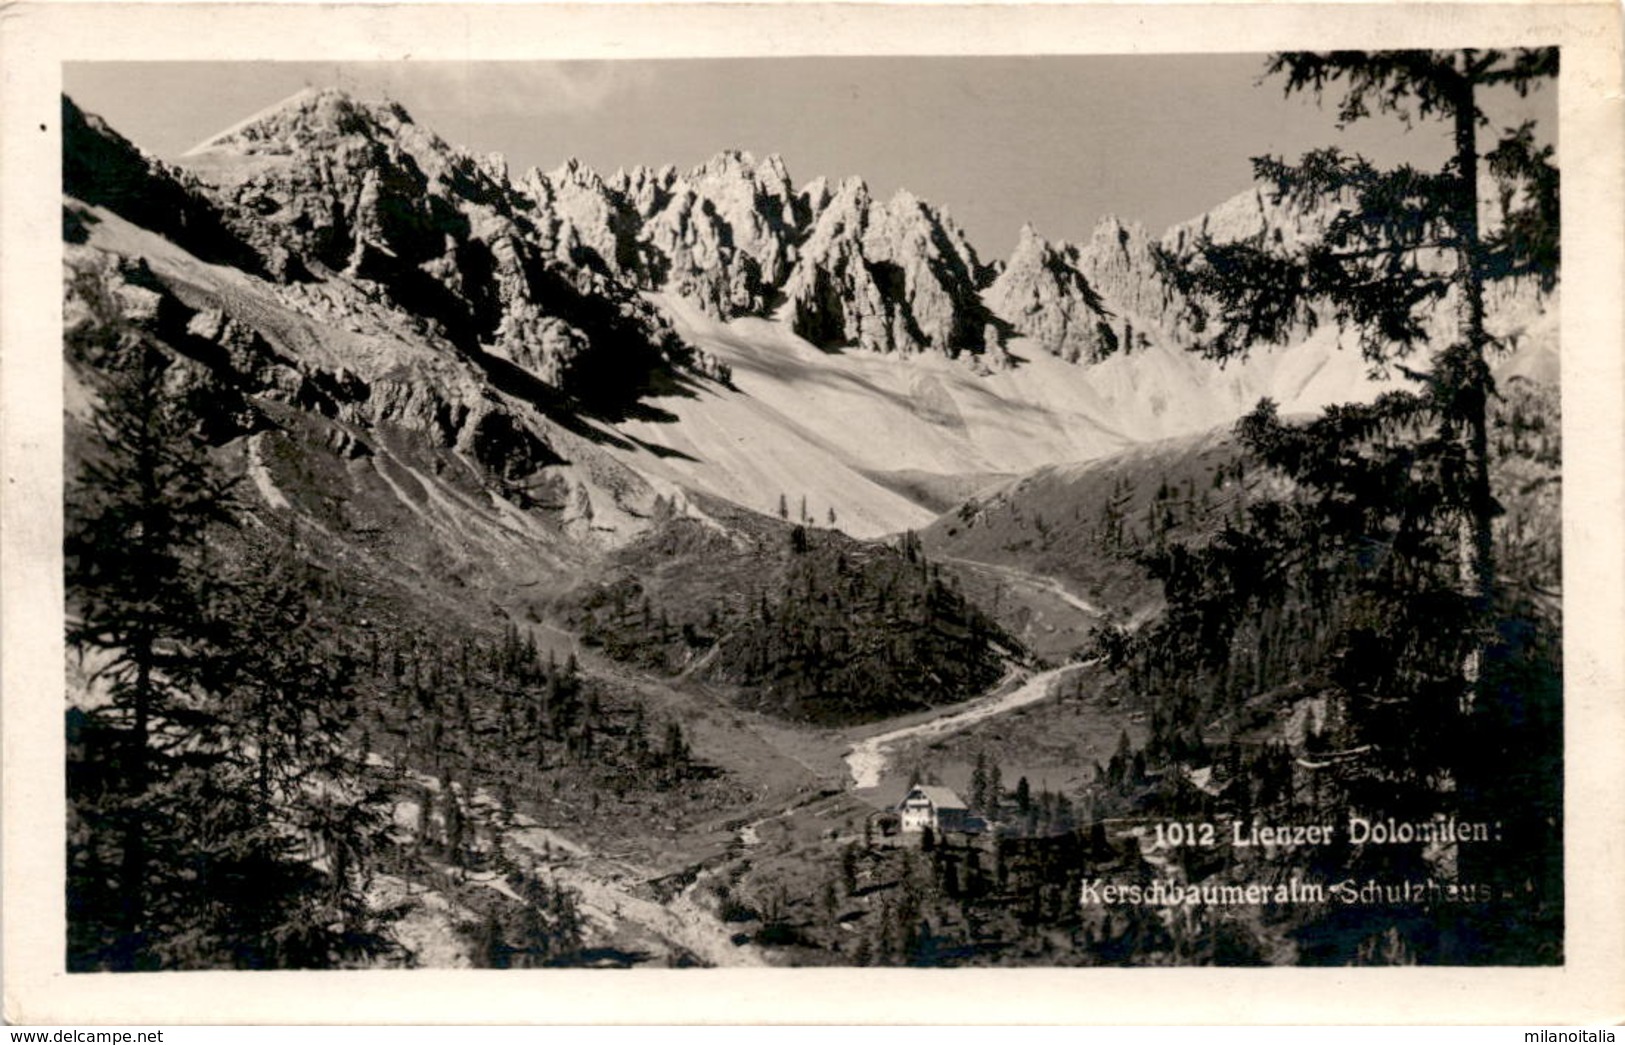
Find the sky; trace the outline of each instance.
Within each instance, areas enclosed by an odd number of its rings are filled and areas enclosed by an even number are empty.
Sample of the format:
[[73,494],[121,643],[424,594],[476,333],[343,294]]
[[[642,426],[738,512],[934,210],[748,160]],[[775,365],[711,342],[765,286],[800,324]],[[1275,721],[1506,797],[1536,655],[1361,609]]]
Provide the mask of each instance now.
[[[64,92],[147,151],[170,161],[210,135],[308,86],[341,86],[363,100],[393,99],[447,141],[479,152],[501,151],[516,175],[532,165],[549,171],[571,156],[606,173],[636,165],[692,167],[727,147],[783,156],[795,183],[860,174],[879,198],[904,188],[948,210],[986,260],[1008,256],[1025,221],[1049,238],[1082,241],[1107,214],[1159,231],[1211,208],[1252,185],[1250,157],[1267,153],[1295,157],[1308,149],[1336,143],[1379,162],[1438,163],[1449,148],[1444,124],[1424,123],[1411,130],[1384,116],[1339,132],[1334,113],[1307,96],[1284,97],[1278,82],[1261,81],[1264,55],[787,58],[494,62],[294,63],[69,63],[64,66]],[[1555,128],[1555,89],[1496,101],[1509,123],[1532,116]]]

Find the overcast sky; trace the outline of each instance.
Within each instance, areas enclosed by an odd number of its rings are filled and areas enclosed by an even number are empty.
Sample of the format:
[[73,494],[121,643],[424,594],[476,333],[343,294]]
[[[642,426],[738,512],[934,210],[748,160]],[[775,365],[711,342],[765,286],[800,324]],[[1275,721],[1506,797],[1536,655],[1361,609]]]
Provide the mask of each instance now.
[[[549,170],[572,155],[608,174],[620,166],[674,164],[686,170],[726,147],[782,154],[797,185],[819,176],[862,175],[882,198],[903,186],[950,211],[986,258],[1007,256],[1025,220],[1051,239],[1083,240],[1107,213],[1159,230],[1203,211],[1251,185],[1250,156],[1266,153],[1291,155],[1334,142],[1382,161],[1439,162],[1447,148],[1443,124],[1423,124],[1408,133],[1395,121],[1381,117],[1339,133],[1332,115],[1306,96],[1284,97],[1276,81],[1258,82],[1265,61],[1261,55],[1198,56],[806,58],[469,63],[77,63],[64,65],[64,91],[146,150],[171,161],[200,140],[305,87],[338,85],[365,99],[392,98],[452,144],[504,153],[516,174],[533,164]],[[1550,88],[1527,101],[1501,104],[1509,120],[1532,116],[1555,127],[1556,91]]]

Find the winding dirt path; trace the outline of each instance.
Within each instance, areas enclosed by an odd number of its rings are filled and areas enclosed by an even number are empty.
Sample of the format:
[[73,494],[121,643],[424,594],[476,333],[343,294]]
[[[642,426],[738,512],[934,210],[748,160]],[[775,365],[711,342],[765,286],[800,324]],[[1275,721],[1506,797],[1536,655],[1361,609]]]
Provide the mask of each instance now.
[[942,561],[954,563],[999,574],[1012,581],[1052,594],[1071,606],[1097,618],[1103,618],[1106,612],[1097,605],[1070,592],[1055,578],[1032,573],[1013,566],[952,556],[938,555]]
[[951,734],[988,719],[1043,700],[1053,695],[1060,679],[1095,663],[1095,661],[1066,665],[1036,674],[1010,692],[978,699],[951,709],[941,716],[859,741],[845,757],[853,782],[853,789],[867,789],[879,786],[889,760],[891,750],[905,742]]

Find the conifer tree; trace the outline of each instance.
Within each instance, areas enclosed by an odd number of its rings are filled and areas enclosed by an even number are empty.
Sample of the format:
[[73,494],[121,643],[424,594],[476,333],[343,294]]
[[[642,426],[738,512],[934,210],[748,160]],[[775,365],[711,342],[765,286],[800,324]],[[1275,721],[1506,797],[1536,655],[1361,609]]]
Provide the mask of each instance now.
[[[1340,720],[1308,775],[1318,802],[1378,813],[1501,817],[1516,840],[1494,849],[1463,847],[1459,864],[1438,864],[1415,847],[1365,853],[1360,873],[1387,876],[1458,874],[1519,891],[1517,905],[1455,914],[1456,932],[1409,938],[1420,960],[1471,960],[1533,952],[1560,914],[1561,874],[1535,864],[1562,848],[1552,826],[1561,795],[1560,748],[1549,725],[1557,665],[1497,588],[1489,433],[1497,342],[1486,321],[1486,298],[1497,281],[1522,280],[1549,291],[1558,281],[1558,170],[1531,123],[1488,131],[1495,92],[1529,93],[1556,77],[1556,49],[1291,53],[1273,56],[1268,67],[1290,94],[1334,95],[1340,124],[1379,118],[1441,129],[1450,156],[1438,169],[1384,168],[1336,148],[1319,148],[1292,164],[1273,156],[1254,160],[1255,174],[1305,220],[1306,235],[1291,241],[1267,233],[1228,244],[1199,238],[1186,255],[1163,254],[1165,273],[1191,297],[1191,324],[1208,356],[1228,360],[1332,322],[1354,334],[1372,372],[1404,375],[1411,384],[1367,404],[1336,405],[1306,424],[1285,422],[1267,400],[1237,427],[1241,442],[1257,459],[1293,480],[1294,494],[1255,501],[1205,549],[1166,548],[1157,556],[1170,610],[1157,633],[1161,659],[1265,688],[1305,678],[1339,696]],[[1254,664],[1228,660],[1237,629],[1257,625]],[[1517,794],[1504,782],[1513,752],[1544,775],[1522,774]],[[1203,683],[1189,671],[1169,689],[1188,703]],[[1354,953],[1330,950],[1305,960],[1353,961]]]
[[[238,509],[229,483],[213,467],[180,366],[154,346],[138,341],[123,354],[102,389],[88,456],[70,495],[65,551],[69,600],[68,644],[86,658],[109,700],[70,717],[68,887],[70,968],[106,970],[174,968],[329,966],[362,957],[385,946],[361,897],[367,862],[385,827],[372,817],[377,801],[334,760],[347,718],[334,711],[348,700],[343,661],[307,627],[310,618],[295,586],[248,575],[215,545],[234,528]],[[307,786],[319,772],[327,789]]]
[[855,843],[850,843],[841,850],[840,868],[843,887],[846,896],[854,896],[857,890],[857,851]]
[[[1558,176],[1550,147],[1537,147],[1532,123],[1505,129],[1487,154],[1479,146],[1485,91],[1502,87],[1525,95],[1557,74],[1556,48],[1507,51],[1284,53],[1271,58],[1267,72],[1283,77],[1287,94],[1341,89],[1337,118],[1343,125],[1385,114],[1408,125],[1436,119],[1445,125],[1451,144],[1451,158],[1435,172],[1404,165],[1387,171],[1335,147],[1312,151],[1294,165],[1272,156],[1254,160],[1255,173],[1281,200],[1306,210],[1324,206],[1333,212],[1320,238],[1287,248],[1260,235],[1254,240],[1220,244],[1202,238],[1190,263],[1167,265],[1176,283],[1193,292],[1193,326],[1209,332],[1201,351],[1219,360],[1244,355],[1256,344],[1279,343],[1328,319],[1358,333],[1361,352],[1376,371],[1394,368],[1417,381],[1417,391],[1390,393],[1368,407],[1339,407],[1300,439],[1287,432],[1266,404],[1250,421],[1246,442],[1302,482],[1337,498],[1387,499],[1456,532],[1459,594],[1474,641],[1462,655],[1463,699],[1472,701],[1494,592],[1492,524],[1497,511],[1489,480],[1488,408],[1495,391],[1488,355],[1496,346],[1485,323],[1485,285],[1496,279],[1531,278],[1548,290],[1557,282]],[[1498,185],[1499,221],[1492,230],[1480,226],[1482,166]],[[1447,303],[1455,308],[1455,327],[1443,344],[1433,344],[1428,318]],[[1371,462],[1372,444],[1392,445],[1403,439],[1403,452]],[[1414,461],[1399,481],[1410,489],[1394,489],[1395,469]],[[1421,367],[1413,357],[1430,353]]]
[[255,800],[265,809],[287,809],[301,800],[304,783],[316,777],[334,778],[357,770],[342,742],[355,713],[349,692],[356,669],[338,639],[313,615],[293,550],[264,567],[249,567],[231,587],[223,605],[231,631],[255,635],[256,642],[232,642],[232,656],[221,669],[219,725],[236,759],[252,774]]
[[[106,685],[111,705],[91,711],[91,736],[114,746],[104,751],[95,800],[81,804],[91,841],[74,855],[69,876],[85,888],[69,901],[84,904],[82,924],[101,926],[102,940],[80,940],[108,968],[138,968],[151,964],[150,941],[155,928],[153,864],[170,845],[162,833],[174,822],[173,793],[166,787],[182,764],[194,758],[184,744],[203,721],[191,700],[218,660],[205,607],[213,580],[205,565],[208,530],[230,522],[229,487],[212,472],[194,418],[168,389],[170,364],[158,349],[137,344],[128,368],[106,386],[94,422],[93,447],[69,508],[70,522],[64,548],[72,603],[67,641],[80,655],[104,658],[95,676]],[[104,858],[117,859],[117,868],[97,867]]]

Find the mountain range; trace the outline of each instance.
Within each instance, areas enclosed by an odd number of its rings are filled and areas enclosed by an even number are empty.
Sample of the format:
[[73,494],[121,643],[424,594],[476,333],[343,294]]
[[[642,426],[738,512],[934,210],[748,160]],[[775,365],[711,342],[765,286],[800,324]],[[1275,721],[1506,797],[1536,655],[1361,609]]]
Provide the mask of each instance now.
[[[1221,368],[1189,351],[1200,341],[1185,301],[1158,269],[1156,247],[1178,254],[1199,231],[1222,239],[1299,236],[1313,220],[1252,191],[1160,236],[1107,217],[1083,245],[1047,241],[1029,226],[1008,261],[985,263],[946,212],[905,192],[878,201],[860,178],[794,184],[782,159],[729,151],[692,170],[634,168],[605,177],[574,162],[513,177],[500,156],[475,156],[449,145],[393,104],[365,104],[335,90],[307,90],[197,145],[175,167],[152,160],[67,102],[66,195],[126,221],[82,222],[89,245],[155,270],[159,294],[175,298],[194,337],[218,347],[236,341],[261,355],[242,374],[313,411],[344,446],[372,445],[382,424],[413,432],[475,466],[520,512],[609,540],[634,531],[652,496],[698,489],[765,512],[786,495],[859,537],[926,525],[944,504],[981,483],[1225,424],[1268,395],[1290,413],[1373,395],[1394,379],[1374,379],[1329,324],[1292,347]],[[1517,366],[1549,371],[1555,360],[1555,307],[1526,293],[1497,312],[1505,324],[1527,331]]]

